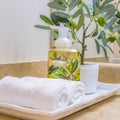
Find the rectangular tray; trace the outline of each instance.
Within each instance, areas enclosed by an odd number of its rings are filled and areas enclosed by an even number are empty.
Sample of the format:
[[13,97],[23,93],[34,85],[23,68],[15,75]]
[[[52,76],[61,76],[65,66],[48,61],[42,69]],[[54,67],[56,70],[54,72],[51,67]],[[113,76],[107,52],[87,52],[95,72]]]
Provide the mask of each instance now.
[[56,120],[67,116],[73,113],[83,109],[87,107],[103,100],[110,97],[111,96],[116,95],[120,89],[120,84],[112,84],[100,83],[99,81],[98,85],[97,90],[95,94],[85,95],[85,96],[82,102],[77,102],[71,105],[64,108],[60,109],[59,110],[50,112],[46,112],[39,110],[28,108],[23,107],[14,105],[12,104],[0,103],[0,113],[7,115],[8,115],[24,119],[35,120]]

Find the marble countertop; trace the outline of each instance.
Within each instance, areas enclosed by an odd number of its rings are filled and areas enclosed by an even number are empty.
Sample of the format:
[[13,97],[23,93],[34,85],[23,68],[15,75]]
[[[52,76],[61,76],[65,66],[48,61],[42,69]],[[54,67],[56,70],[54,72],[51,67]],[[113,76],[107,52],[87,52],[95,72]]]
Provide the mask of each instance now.
[[[89,107],[73,114],[62,119],[60,120],[119,120],[120,118],[120,96],[115,96],[111,97],[103,101]],[[0,120],[22,120],[17,118],[16,118],[3,115],[0,114]]]
[[112,97],[107,99],[101,102],[91,106],[85,109],[71,115],[67,117],[62,119],[63,120],[119,120],[120,118],[120,96],[114,96]]
[[[91,106],[87,108],[73,114],[62,119],[60,120],[119,120],[120,118],[120,95],[118,96],[114,96],[107,99],[101,102]],[[46,68],[47,64],[46,62],[43,66],[43,63],[37,62],[39,63],[27,63],[23,64],[5,65],[1,65],[1,67],[0,72],[1,70],[0,76],[1,78],[9,73],[10,73],[10,75],[18,76],[18,77],[26,74],[26,69],[27,69],[31,71],[27,71],[27,74],[35,76],[39,75],[43,77],[46,76],[47,73],[44,72],[44,74],[40,72],[42,71],[46,71]],[[98,63],[100,66],[99,82],[100,81],[110,83],[120,83],[120,64],[101,63]],[[7,116],[5,115],[0,114],[0,120],[22,120],[17,118]],[[34,71],[38,70],[37,71],[37,72]],[[5,72],[7,71],[8,73]],[[11,68],[12,66],[12,70]]]

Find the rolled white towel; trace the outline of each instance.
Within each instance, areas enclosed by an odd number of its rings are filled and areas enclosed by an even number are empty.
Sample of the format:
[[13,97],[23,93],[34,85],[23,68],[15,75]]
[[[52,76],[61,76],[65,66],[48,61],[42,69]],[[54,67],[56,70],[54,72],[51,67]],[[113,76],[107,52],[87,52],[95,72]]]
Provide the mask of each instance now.
[[77,101],[81,102],[80,101],[82,100],[85,93],[85,88],[84,84],[80,81],[74,81],[62,79],[56,79],[48,78],[50,79],[46,78],[41,78],[28,76],[26,77],[21,78],[26,81],[33,81],[33,82],[37,81],[41,81],[43,83],[41,84],[51,83],[53,86],[54,87],[59,84],[59,85],[63,85],[68,92],[69,92],[70,98],[70,104],[72,104]]
[[[73,92],[72,92],[72,88],[70,89],[69,85],[72,87],[72,84],[75,84],[77,83],[73,81],[61,80],[50,79],[46,78],[25,77],[21,78],[12,77],[8,76],[9,77],[4,77],[0,82],[0,102],[10,103],[13,104],[21,106],[29,107],[46,111],[53,111],[64,107],[69,105],[73,103],[72,93],[75,93]],[[76,99],[83,98],[84,89],[81,89],[80,94],[73,98]],[[78,83],[80,86],[81,87],[83,86],[81,82],[80,81],[80,85],[78,81]]]

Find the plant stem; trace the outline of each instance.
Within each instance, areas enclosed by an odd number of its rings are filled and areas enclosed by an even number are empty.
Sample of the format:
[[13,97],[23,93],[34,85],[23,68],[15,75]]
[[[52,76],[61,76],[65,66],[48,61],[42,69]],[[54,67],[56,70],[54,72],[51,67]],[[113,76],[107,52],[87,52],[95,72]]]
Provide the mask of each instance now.
[[85,41],[87,37],[90,37],[86,35],[86,33],[88,29],[92,22],[93,22],[94,18],[92,18],[89,23],[87,27],[85,29],[85,24],[83,24],[83,29],[82,42],[82,47],[81,60],[81,65],[85,64],[84,63],[85,53],[87,45],[85,45]]
[[82,42],[82,46],[81,59],[81,63],[83,66],[84,62],[85,52],[86,48],[85,43],[85,39],[86,33],[85,24],[83,24],[83,31]]

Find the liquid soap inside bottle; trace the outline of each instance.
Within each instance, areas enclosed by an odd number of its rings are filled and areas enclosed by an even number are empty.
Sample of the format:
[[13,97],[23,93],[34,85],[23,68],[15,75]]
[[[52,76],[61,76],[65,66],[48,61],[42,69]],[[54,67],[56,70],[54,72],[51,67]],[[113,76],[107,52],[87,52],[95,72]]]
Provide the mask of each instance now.
[[50,49],[48,55],[49,55],[48,58],[49,56],[48,65],[48,78],[59,78],[73,80],[80,80],[80,52],[75,49],[73,49],[71,48],[72,44],[71,40],[68,37],[69,29],[65,27],[55,27],[53,28],[59,30],[59,36],[58,40],[55,41],[55,47],[57,48],[53,49]]

